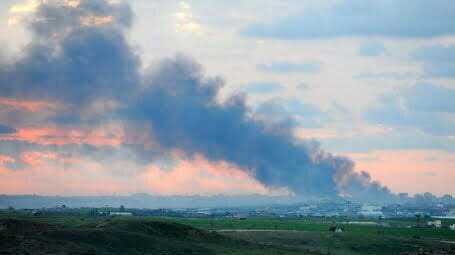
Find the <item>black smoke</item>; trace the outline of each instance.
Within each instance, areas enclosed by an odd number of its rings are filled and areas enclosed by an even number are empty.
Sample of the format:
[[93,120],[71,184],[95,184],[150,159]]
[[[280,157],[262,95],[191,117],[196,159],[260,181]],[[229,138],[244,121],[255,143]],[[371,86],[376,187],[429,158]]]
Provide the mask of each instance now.
[[[12,63],[1,64],[0,75],[1,96],[10,98],[50,100],[79,105],[87,104],[95,100],[108,99],[124,100],[137,84],[139,63],[138,58],[129,47],[123,31],[131,24],[131,11],[128,5],[113,6],[104,0],[85,0],[76,8],[65,5],[65,1],[53,1],[39,6],[32,21],[28,25],[33,36],[29,45],[23,50],[23,54]],[[97,18],[112,18],[115,22],[98,25],[84,25],[84,23]]]
[[16,129],[9,126],[4,125],[0,124],[0,135],[8,134],[12,134],[17,132],[17,130]]
[[[75,9],[58,1],[41,4],[29,26],[33,35],[31,42],[24,50],[23,55],[11,62],[0,64],[0,97],[20,99],[36,99],[54,101],[65,105],[59,113],[45,120],[58,124],[73,123],[88,126],[114,120],[123,123],[127,138],[122,145],[133,150],[143,159],[153,159],[176,149],[190,159],[200,153],[210,161],[225,161],[238,166],[266,186],[276,188],[286,187],[297,195],[315,197],[335,197],[343,195],[361,199],[388,199],[391,195],[388,189],[372,181],[367,173],[357,173],[353,171],[354,164],[351,160],[324,152],[317,144],[299,139],[293,133],[293,125],[279,125],[258,119],[246,105],[244,96],[235,94],[222,102],[218,100],[219,89],[226,84],[220,79],[204,77],[202,69],[195,61],[183,56],[166,59],[151,67],[143,74],[139,71],[141,67],[138,56],[128,44],[125,32],[131,25],[131,11],[127,4],[114,5],[104,0],[83,0]],[[115,101],[121,106],[96,116],[84,117],[84,113],[98,101]],[[112,22],[86,24],[98,17]]]

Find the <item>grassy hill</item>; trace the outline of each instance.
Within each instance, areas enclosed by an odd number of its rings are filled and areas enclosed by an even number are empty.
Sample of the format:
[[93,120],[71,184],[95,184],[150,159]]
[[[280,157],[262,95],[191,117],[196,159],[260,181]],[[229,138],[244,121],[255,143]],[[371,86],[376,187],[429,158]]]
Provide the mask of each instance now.
[[94,223],[76,226],[70,226],[58,224],[37,223],[32,221],[21,219],[1,219],[0,224],[0,254],[68,254],[81,255],[100,254],[104,255],[119,254],[148,254],[185,255],[238,254],[320,254],[313,252],[309,252],[302,248],[284,247],[272,244],[259,244],[199,229],[178,223],[145,220],[125,220],[109,219]]
[[294,254],[323,255],[386,255],[433,254],[438,255],[455,254],[455,244],[445,242],[455,240],[455,231],[425,228],[417,229],[406,227],[409,222],[404,220],[387,222],[392,225],[388,227],[347,225],[344,233],[334,233],[328,230],[333,222],[317,219],[250,218],[243,220],[220,218],[197,218],[193,219],[145,217],[113,217],[61,216],[41,216],[5,215],[0,218],[0,254],[72,254],[77,255],[102,254],[167,254],[171,255],[188,254],[262,255],[275,254],[290,255]]

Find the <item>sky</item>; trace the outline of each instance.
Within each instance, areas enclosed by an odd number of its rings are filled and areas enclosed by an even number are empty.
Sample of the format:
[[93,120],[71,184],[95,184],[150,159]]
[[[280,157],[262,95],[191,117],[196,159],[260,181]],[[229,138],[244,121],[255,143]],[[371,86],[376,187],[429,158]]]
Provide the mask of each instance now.
[[[292,0],[282,1],[262,0],[176,1],[172,0],[88,1],[1,0],[0,6],[0,113],[0,194],[84,195],[121,195],[142,192],[161,195],[220,194],[291,194],[303,191],[313,194],[319,182],[328,183],[323,192],[329,194],[329,184],[337,185],[337,192],[341,191],[340,164],[327,166],[349,157],[352,166],[347,175],[360,182],[388,188],[392,192],[455,194],[455,37],[455,5],[449,0],[369,0]],[[331,180],[323,181],[325,175],[299,168],[329,169]],[[167,97],[174,92],[178,98]],[[292,178],[306,179],[298,182]]]

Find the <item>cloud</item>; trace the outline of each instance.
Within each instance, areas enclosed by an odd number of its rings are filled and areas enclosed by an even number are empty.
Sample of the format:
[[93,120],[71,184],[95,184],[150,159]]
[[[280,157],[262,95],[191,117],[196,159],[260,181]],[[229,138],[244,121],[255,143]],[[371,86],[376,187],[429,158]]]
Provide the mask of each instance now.
[[369,41],[371,42],[366,42],[361,44],[358,50],[358,52],[359,56],[370,57],[374,57],[382,55],[386,50],[384,45],[382,43],[375,41]]
[[422,175],[430,177],[438,176],[438,173],[429,171],[425,172],[423,172]]
[[297,99],[291,99],[287,101],[286,106],[288,110],[289,110],[291,114],[303,116],[317,116],[326,115],[321,110],[314,106],[309,104],[302,103],[302,101]]
[[193,12],[191,5],[183,1],[179,3],[179,11],[173,14],[173,15],[176,20],[175,30],[178,32],[189,34],[194,34],[199,35],[203,34],[206,29],[203,25],[199,23]]
[[396,72],[376,72],[378,73],[370,72],[365,72],[355,76],[355,78],[364,79],[383,79],[404,80],[414,80],[420,78],[421,75],[417,73],[411,72],[406,72],[402,73]]
[[340,137],[320,138],[321,144],[325,148],[338,153],[350,153],[369,152],[377,150],[423,150],[421,149],[435,150],[451,152],[455,152],[455,140],[442,136],[437,136],[427,133],[423,133],[419,131],[401,128],[381,134],[358,135],[349,137]]
[[455,111],[455,90],[445,88],[430,84],[420,83],[415,86],[392,93],[384,94],[381,98],[378,106],[370,108],[365,114],[365,118],[371,123],[395,127],[404,127],[417,129],[435,135],[439,135],[450,136],[455,134],[455,123],[452,116]]
[[249,36],[267,38],[292,39],[329,38],[351,36],[379,36],[405,38],[424,38],[451,35],[455,34],[455,28],[453,24],[453,16],[455,16],[455,7],[451,0],[438,0],[434,1],[420,0],[373,0],[369,1],[357,0],[345,0],[323,9],[306,9],[295,15],[267,23],[252,25],[243,30],[242,34]]
[[8,134],[12,134],[17,132],[18,131],[14,128],[0,124],[0,136],[3,135]]
[[98,27],[102,25],[106,25],[105,27],[129,28],[132,23],[132,12],[129,6],[125,3],[112,4],[104,0],[80,0],[77,5],[73,4],[64,4],[64,1],[58,2],[58,1],[40,4],[36,10],[35,19],[30,24],[33,32],[39,37],[57,35],[65,32],[71,29],[77,29],[91,27]]
[[52,161],[57,159],[57,155],[53,153],[46,153],[38,151],[26,151],[28,152],[23,152],[20,157],[23,162],[30,165],[36,166],[40,166],[45,165],[48,161]]
[[290,124],[295,123],[298,127],[313,128],[320,128],[324,126],[331,121],[331,119],[326,112],[322,111],[314,105],[302,103],[300,100],[293,98],[295,99],[279,100],[272,100],[259,105],[255,112],[260,116],[264,116],[270,121],[274,119],[278,122],[281,121],[287,121],[292,120]]
[[442,45],[435,45],[433,46],[428,46],[419,48],[413,52],[411,57],[415,60],[419,61],[423,63],[423,69],[425,76],[435,78],[455,78],[455,64],[453,60],[455,57],[455,45],[450,45],[446,46]]
[[299,82],[298,83],[296,87],[297,89],[302,90],[309,90],[312,86],[307,82],[303,80]]
[[404,95],[406,98],[406,104],[409,109],[413,109],[414,111],[429,112],[451,113],[455,113],[455,89],[452,89],[430,84],[420,83],[415,86],[404,91]]
[[295,73],[305,73],[310,74],[317,73],[321,72],[323,66],[319,63],[315,62],[302,63],[302,64],[287,62],[272,62],[274,63],[266,64],[261,64],[257,65],[257,69],[260,71],[268,73],[284,74]]
[[41,101],[31,101],[17,100],[5,98],[0,98],[0,105],[1,105],[6,108],[7,107],[21,109],[32,112],[36,112],[45,109],[49,109],[56,108],[56,105],[49,102]]
[[254,83],[248,84],[242,88],[244,91],[250,93],[257,93],[261,94],[274,93],[280,92],[284,90],[284,87],[278,83],[270,82],[258,82]]
[[[104,167],[107,172],[115,176],[120,175],[127,179],[128,178],[146,170],[146,166],[155,162],[153,158],[144,159],[137,155],[137,153],[125,146],[113,146],[107,145],[103,146],[80,143],[53,143],[51,140],[41,144],[33,141],[9,140],[0,140],[0,154],[7,156],[15,160],[5,163],[5,170],[10,171],[27,171],[38,167],[32,162],[43,162],[50,166],[56,167],[56,170],[64,170],[64,168],[70,168],[76,171],[80,171],[79,167],[86,163],[95,163]],[[167,158],[167,155],[161,154],[161,160]]]
[[[376,150],[368,153],[348,154],[355,159],[366,157],[378,158],[380,160],[374,161],[355,161],[359,163],[356,166],[357,169],[369,169],[370,173],[376,179],[389,183],[391,188],[397,192],[407,192],[411,193],[423,192],[428,189],[428,186],[435,186],[434,192],[438,195],[442,195],[451,190],[453,179],[455,176],[453,169],[455,161],[455,155],[454,153],[437,150],[410,149],[406,150]],[[428,157],[437,158],[442,159],[439,161],[429,161],[425,159]]]
[[51,127],[43,128],[28,128],[30,129],[22,128],[17,130],[13,129],[14,132],[4,133],[8,135],[0,136],[0,141],[4,140],[6,141],[10,140],[27,142],[45,145],[50,145],[54,144],[58,145],[71,144],[86,144],[100,147],[105,146],[119,146],[122,142],[122,135],[124,134],[114,132],[106,128],[98,127],[93,127],[89,130],[71,128],[67,126],[66,128],[55,128]]
[[253,193],[260,194],[271,194],[274,192],[258,182],[250,175],[232,165],[227,164],[223,162],[214,162],[208,161],[202,157],[198,156],[191,160],[183,160],[171,170],[167,170],[151,165],[148,168],[141,176],[144,182],[149,189],[153,189],[154,193],[165,195],[186,195],[203,194],[208,195],[216,193],[235,194]]
[[[57,155],[57,163],[66,158],[77,159],[76,167],[80,167],[85,175],[101,179],[108,172],[125,177],[143,170],[145,165],[176,154],[179,160],[195,160],[201,156],[207,161],[231,165],[253,178],[255,182],[270,189],[286,189],[300,196],[317,197],[336,197],[342,194],[349,194],[358,199],[387,199],[392,197],[388,189],[371,180],[367,173],[359,174],[353,170],[354,165],[351,160],[325,152],[316,143],[297,139],[292,126],[271,123],[255,118],[253,110],[248,107],[244,97],[240,95],[227,96],[220,101],[220,90],[224,83],[220,78],[206,76],[198,63],[184,55],[166,59],[143,69],[134,50],[128,43],[125,34],[131,23],[131,10],[126,4],[117,5],[101,0],[85,0],[74,6],[63,5],[58,2],[43,2],[37,9],[29,26],[32,32],[32,38],[29,44],[14,61],[0,64],[0,85],[1,97],[17,102],[22,100],[52,102],[58,105],[53,116],[43,116],[39,123],[29,123],[18,128],[17,136],[9,136],[11,140],[0,141],[0,154],[9,156],[26,165],[27,170],[32,162],[47,164],[50,155]],[[305,121],[308,116],[317,119],[321,114],[317,109],[292,99],[286,107]],[[280,84],[262,84],[252,88],[261,93],[269,93],[283,89]],[[124,190],[128,178],[111,178],[114,187]],[[85,182],[87,178],[81,178],[78,172],[71,171],[68,175],[75,180],[73,188]],[[106,17],[100,22],[82,22],[88,17]],[[42,167],[49,175],[56,174],[55,169]],[[35,152],[24,156],[23,151]],[[196,177],[190,171],[189,178]]]
[[25,3],[21,4],[16,4],[11,6],[9,10],[12,13],[26,13],[33,12],[39,5],[39,1],[35,0],[31,1],[29,1]]

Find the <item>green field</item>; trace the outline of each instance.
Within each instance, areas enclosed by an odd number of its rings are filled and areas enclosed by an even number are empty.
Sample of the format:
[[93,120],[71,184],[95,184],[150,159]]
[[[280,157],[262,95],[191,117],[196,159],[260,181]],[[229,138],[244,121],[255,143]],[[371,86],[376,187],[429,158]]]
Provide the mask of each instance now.
[[[220,218],[176,218],[154,217],[113,217],[63,216],[31,216],[3,214],[0,219],[0,254],[27,254],[15,250],[14,244],[21,249],[28,250],[28,254],[248,254],[328,254],[351,255],[375,254],[379,255],[410,254],[421,249],[428,252],[436,252],[426,254],[455,254],[455,245],[446,241],[455,241],[455,232],[448,229],[412,228],[406,227],[415,223],[415,219],[375,220],[388,227],[344,224],[344,233],[336,233],[329,231],[330,227],[336,225],[341,226],[347,219],[327,218],[304,218],[298,219],[253,217],[248,219]],[[1,226],[12,219],[16,220],[11,230]],[[58,250],[63,251],[67,249],[68,253],[57,253]],[[450,220],[443,224],[452,224]],[[38,253],[44,249],[46,253]]]
[[[347,219],[330,219],[312,218],[304,219],[268,218],[250,218],[245,220],[229,219],[224,218],[214,219],[196,218],[198,219],[163,219],[190,225],[199,228],[211,230],[246,229],[289,230],[316,232],[329,232],[329,228],[334,225],[343,225],[346,233],[362,235],[366,234],[370,235],[389,236],[407,238],[414,238],[418,237],[422,239],[439,240],[455,241],[455,231],[447,229],[419,228],[406,228],[416,223],[414,219],[384,220],[363,220],[363,221],[383,223],[389,224],[389,227],[348,224],[342,224]],[[454,219],[443,221],[446,225],[455,223]],[[358,220],[350,220],[353,221],[360,221]]]

